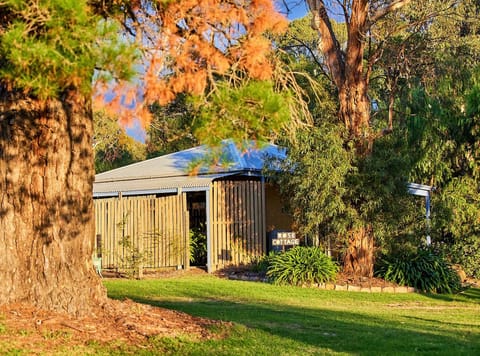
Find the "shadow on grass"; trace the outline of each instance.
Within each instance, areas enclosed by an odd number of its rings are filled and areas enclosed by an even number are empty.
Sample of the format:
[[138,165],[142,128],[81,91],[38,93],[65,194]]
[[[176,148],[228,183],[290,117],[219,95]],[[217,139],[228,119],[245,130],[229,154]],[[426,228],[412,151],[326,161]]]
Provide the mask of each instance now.
[[433,299],[447,301],[461,301],[473,303],[480,303],[480,288],[467,288],[458,293],[454,294],[424,294]]
[[[244,325],[258,337],[263,336],[265,342],[287,343],[291,340],[314,349],[314,353],[328,351],[362,354],[464,354],[468,355],[480,354],[480,327],[473,325],[455,325],[447,327],[437,320],[422,319],[400,314],[394,317],[388,316],[382,317],[359,313],[321,309],[304,308],[288,305],[229,301],[218,299],[208,299],[194,292],[185,291],[184,298],[191,298],[187,301],[164,301],[130,294],[116,295],[116,298],[129,298],[138,302],[185,312],[192,315],[233,322]],[[248,335],[238,335],[237,347],[246,347]]]
[[459,322],[453,322],[441,320],[441,321],[429,318],[425,318],[414,316],[406,316],[406,318],[413,320],[435,324],[439,327],[446,325],[451,326],[457,328],[467,328],[471,330],[475,330],[475,328],[479,328],[480,329],[478,325],[474,324],[465,323]]
[[463,296],[469,299],[471,299],[479,303],[480,303],[480,288],[469,288],[467,289],[461,293]]

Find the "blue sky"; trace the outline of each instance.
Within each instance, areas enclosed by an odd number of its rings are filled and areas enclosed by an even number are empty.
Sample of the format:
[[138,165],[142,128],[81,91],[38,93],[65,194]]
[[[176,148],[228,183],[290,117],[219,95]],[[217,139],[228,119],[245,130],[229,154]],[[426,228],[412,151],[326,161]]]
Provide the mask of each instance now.
[[[304,0],[286,0],[284,1],[280,0],[276,0],[277,5],[281,12],[285,15],[291,20],[305,16],[307,13],[306,1]],[[286,3],[290,11],[289,13],[285,13],[284,9],[285,9],[284,3],[285,4]]]

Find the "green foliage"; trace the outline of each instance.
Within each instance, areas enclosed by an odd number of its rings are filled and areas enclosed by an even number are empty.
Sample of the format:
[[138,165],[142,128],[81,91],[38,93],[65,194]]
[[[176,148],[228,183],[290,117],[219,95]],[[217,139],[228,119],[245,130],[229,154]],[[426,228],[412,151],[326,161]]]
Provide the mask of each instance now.
[[[459,98],[451,99],[454,95],[450,90],[444,93],[439,90],[433,95],[429,95],[425,88],[418,87],[410,92],[410,101],[407,107],[409,117],[407,124],[408,145],[411,152],[412,165],[411,176],[412,181],[420,182],[425,181],[433,181],[436,186],[445,185],[459,173],[464,174],[472,170],[471,146],[472,144],[470,135],[471,123],[462,112],[462,103],[458,102]],[[443,85],[449,85],[445,81]],[[443,81],[439,78],[438,82]]]
[[406,184],[410,163],[405,146],[405,140],[400,136],[392,135],[376,140],[371,156],[355,158],[353,152],[345,141],[342,126],[319,121],[317,127],[299,131],[295,142],[288,142],[288,159],[282,163],[282,171],[272,173],[281,190],[282,195],[288,203],[299,233],[306,238],[308,244],[324,246],[328,238],[334,243],[336,249],[342,249],[346,241],[344,237],[349,228],[367,222],[373,222],[378,246],[382,247],[399,236],[425,230],[422,206],[417,208],[413,196],[407,196]]
[[403,285],[414,287],[418,290],[430,293],[453,293],[460,290],[460,279],[456,271],[454,271],[444,257],[435,253],[432,249],[426,248],[421,248],[416,251],[406,250],[395,255],[385,256],[379,260],[375,274],[387,280]]
[[2,63],[0,70],[0,79],[11,86],[31,93],[43,99],[56,96],[69,87],[78,87],[85,93],[91,92],[93,74],[95,68],[102,68],[104,72],[125,79],[132,75],[132,63],[135,56],[135,50],[123,42],[118,34],[120,28],[115,22],[102,20],[91,12],[87,0],[43,0],[32,3],[27,1],[7,0],[0,5],[0,13],[2,17],[2,34],[0,38],[0,59]]
[[192,228],[190,231],[190,262],[195,265],[206,265],[207,261],[207,237],[204,231],[204,226],[199,228]]
[[[316,63],[317,70],[323,70],[318,65],[322,60],[323,55],[319,51],[319,45],[321,41],[317,31],[312,28],[312,14],[308,13],[306,16],[294,20],[289,23],[288,29],[284,35],[277,39],[277,45],[287,52],[298,60],[307,59],[307,57],[311,63],[313,59]],[[332,28],[341,46],[345,45],[347,41],[347,27],[345,22],[338,22],[333,19],[331,19]]]
[[95,169],[96,173],[100,173],[109,170],[130,164],[135,162],[144,160],[146,158],[145,145],[129,136],[116,120],[108,116],[101,112],[94,112],[94,141]]
[[434,197],[435,214],[433,221],[435,233],[434,240],[449,258],[453,263],[460,264],[468,276],[480,278],[480,193],[480,188],[477,180],[468,176],[452,179],[439,195]]
[[119,257],[127,274],[128,278],[135,278],[140,276],[142,272],[143,264],[148,261],[149,257],[149,252],[141,251],[139,247],[134,245],[132,237],[129,235],[125,235],[120,238],[118,243],[122,248],[122,253]]
[[349,212],[344,200],[347,188],[345,182],[347,174],[354,169],[352,165],[352,155],[343,147],[342,130],[340,126],[325,122],[316,127],[298,131],[296,141],[288,143],[288,158],[280,163],[281,171],[271,172],[281,191],[282,195],[286,198],[300,233],[315,242],[320,229],[323,235],[345,231],[348,221],[347,217]]
[[152,120],[147,129],[147,138],[146,142],[147,156],[149,158],[167,154],[190,148],[198,145],[198,141],[194,136],[192,131],[193,117],[193,107],[187,103],[187,99],[185,95],[178,95],[173,102],[165,106],[156,105],[152,105],[150,109],[152,113]]
[[476,121],[477,125],[476,129],[479,130],[478,126],[480,118],[480,66],[477,66],[472,72],[472,87],[468,91],[466,97],[466,102],[467,106],[466,111],[466,115]]
[[278,254],[271,257],[269,266],[267,272],[267,276],[276,284],[286,284],[299,285],[317,283],[323,283],[334,279],[338,269],[337,265],[317,247],[305,247],[297,246],[283,253]]
[[400,133],[394,133],[378,139],[374,142],[371,154],[364,157],[357,157],[353,164],[355,169],[346,179],[347,193],[344,198],[353,212],[350,217],[353,225],[361,225],[367,223],[371,223],[374,229],[376,247],[381,249],[396,241],[400,236],[411,235],[416,232],[425,230],[425,209],[422,204],[424,202],[407,193],[408,174],[411,168],[411,162],[408,149],[405,144],[405,140]]
[[290,120],[290,95],[286,92],[280,93],[276,91],[272,83],[267,81],[251,81],[236,87],[232,87],[224,83],[218,83],[218,90],[206,101],[196,98],[192,98],[192,102],[196,110],[193,131],[199,141],[216,147],[224,139],[229,138],[237,142],[254,139],[264,141],[276,136]]
[[[471,174],[479,164],[475,160],[475,135],[471,109],[472,89],[478,81],[478,56],[480,43],[478,39],[478,2],[467,0],[459,3],[444,14],[436,17],[427,28],[422,51],[416,55],[417,61],[421,53],[424,59],[419,67],[412,71],[405,78],[401,95],[399,95],[398,106],[406,120],[399,122],[405,125],[410,153],[414,163],[411,171],[410,180],[418,182],[426,182],[440,188],[456,177]],[[456,16],[449,16],[449,11],[454,11]]]
[[457,239],[454,243],[449,246],[445,244],[445,253],[449,255],[453,262],[459,264],[467,275],[468,276],[480,279],[480,240],[479,235],[474,235],[461,238]]
[[410,100],[407,106],[409,118],[406,122],[406,134],[408,147],[412,161],[411,181],[433,183],[437,188],[432,197],[432,238],[452,261],[461,265],[469,276],[479,276],[478,261],[480,257],[478,238],[480,234],[480,202],[478,198],[480,190],[479,175],[479,147],[478,142],[480,137],[476,95],[478,79],[478,68],[466,67],[467,61],[445,73],[427,88],[417,85],[409,94]]
[[[480,210],[478,196],[480,191],[479,178],[479,137],[476,93],[478,80],[478,64],[473,65],[476,54],[475,45],[458,32],[452,31],[448,35],[458,39],[444,42],[433,52],[436,60],[428,78],[422,78],[420,74],[411,78],[409,88],[402,97],[402,106],[406,108],[406,119],[398,130],[405,133],[406,151],[411,160],[410,181],[427,183],[436,187],[432,197],[432,221],[431,236],[435,244],[453,263],[460,264],[469,276],[479,276],[478,261],[480,257],[478,238],[480,233],[479,218]],[[445,30],[438,28],[435,23],[432,28],[441,33]],[[455,27],[453,23],[447,23],[447,27]]]

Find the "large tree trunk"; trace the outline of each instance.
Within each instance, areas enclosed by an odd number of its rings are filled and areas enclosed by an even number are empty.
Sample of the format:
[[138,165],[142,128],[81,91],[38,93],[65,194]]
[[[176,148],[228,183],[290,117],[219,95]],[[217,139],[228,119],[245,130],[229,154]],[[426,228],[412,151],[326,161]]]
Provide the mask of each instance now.
[[[367,93],[365,80],[352,74],[351,76],[339,90],[339,114],[350,133],[350,137],[353,141],[357,156],[361,157],[365,157],[371,154],[373,143],[373,137],[370,131],[370,104]],[[348,246],[346,254],[344,258],[344,272],[349,273],[361,277],[372,277],[374,266],[374,236],[372,226],[366,222],[364,226],[360,228],[355,228],[348,232]]]
[[374,247],[373,230],[371,226],[367,226],[352,230],[349,234],[348,247],[344,257],[344,272],[357,276],[366,277],[373,277],[374,257]]
[[336,85],[338,89],[339,105],[339,115],[349,132],[351,138],[357,141],[357,145],[359,144],[363,145],[363,141],[369,136],[370,124],[370,101],[368,97],[368,76],[364,71],[364,59],[366,28],[368,9],[368,0],[359,0],[352,3],[352,13],[356,15],[350,17],[350,22],[347,28],[348,33],[347,48],[345,59],[341,66],[343,69],[343,75]]
[[92,188],[94,173],[91,143],[93,123],[89,101],[76,93],[70,93],[62,100],[39,101],[23,98],[2,98],[0,105],[0,256],[0,280],[2,284],[0,291],[0,304],[15,302],[34,303],[37,307],[84,316],[106,300],[106,292],[95,272],[92,263],[94,230]]

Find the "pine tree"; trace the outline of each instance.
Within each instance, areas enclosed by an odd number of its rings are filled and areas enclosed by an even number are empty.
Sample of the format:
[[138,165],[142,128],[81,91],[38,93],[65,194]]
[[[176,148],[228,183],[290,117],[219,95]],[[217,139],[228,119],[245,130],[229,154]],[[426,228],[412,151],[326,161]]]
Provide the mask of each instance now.
[[[28,302],[45,309],[64,311],[74,314],[87,314],[107,302],[106,293],[92,266],[92,259],[94,231],[92,189],[94,174],[92,147],[93,121],[91,94],[94,80],[95,102],[127,113],[123,118],[137,117],[147,121],[148,105],[155,102],[165,103],[173,99],[176,93],[189,92],[201,95],[208,87],[212,75],[228,75],[232,67],[257,79],[267,79],[271,72],[271,64],[268,57],[269,45],[263,34],[283,27],[284,20],[275,11],[270,0],[228,2],[219,0],[143,1],[34,0],[30,1],[5,0],[0,3],[0,216],[0,279],[2,283],[0,303]],[[143,102],[138,101],[138,93],[142,93]]]

